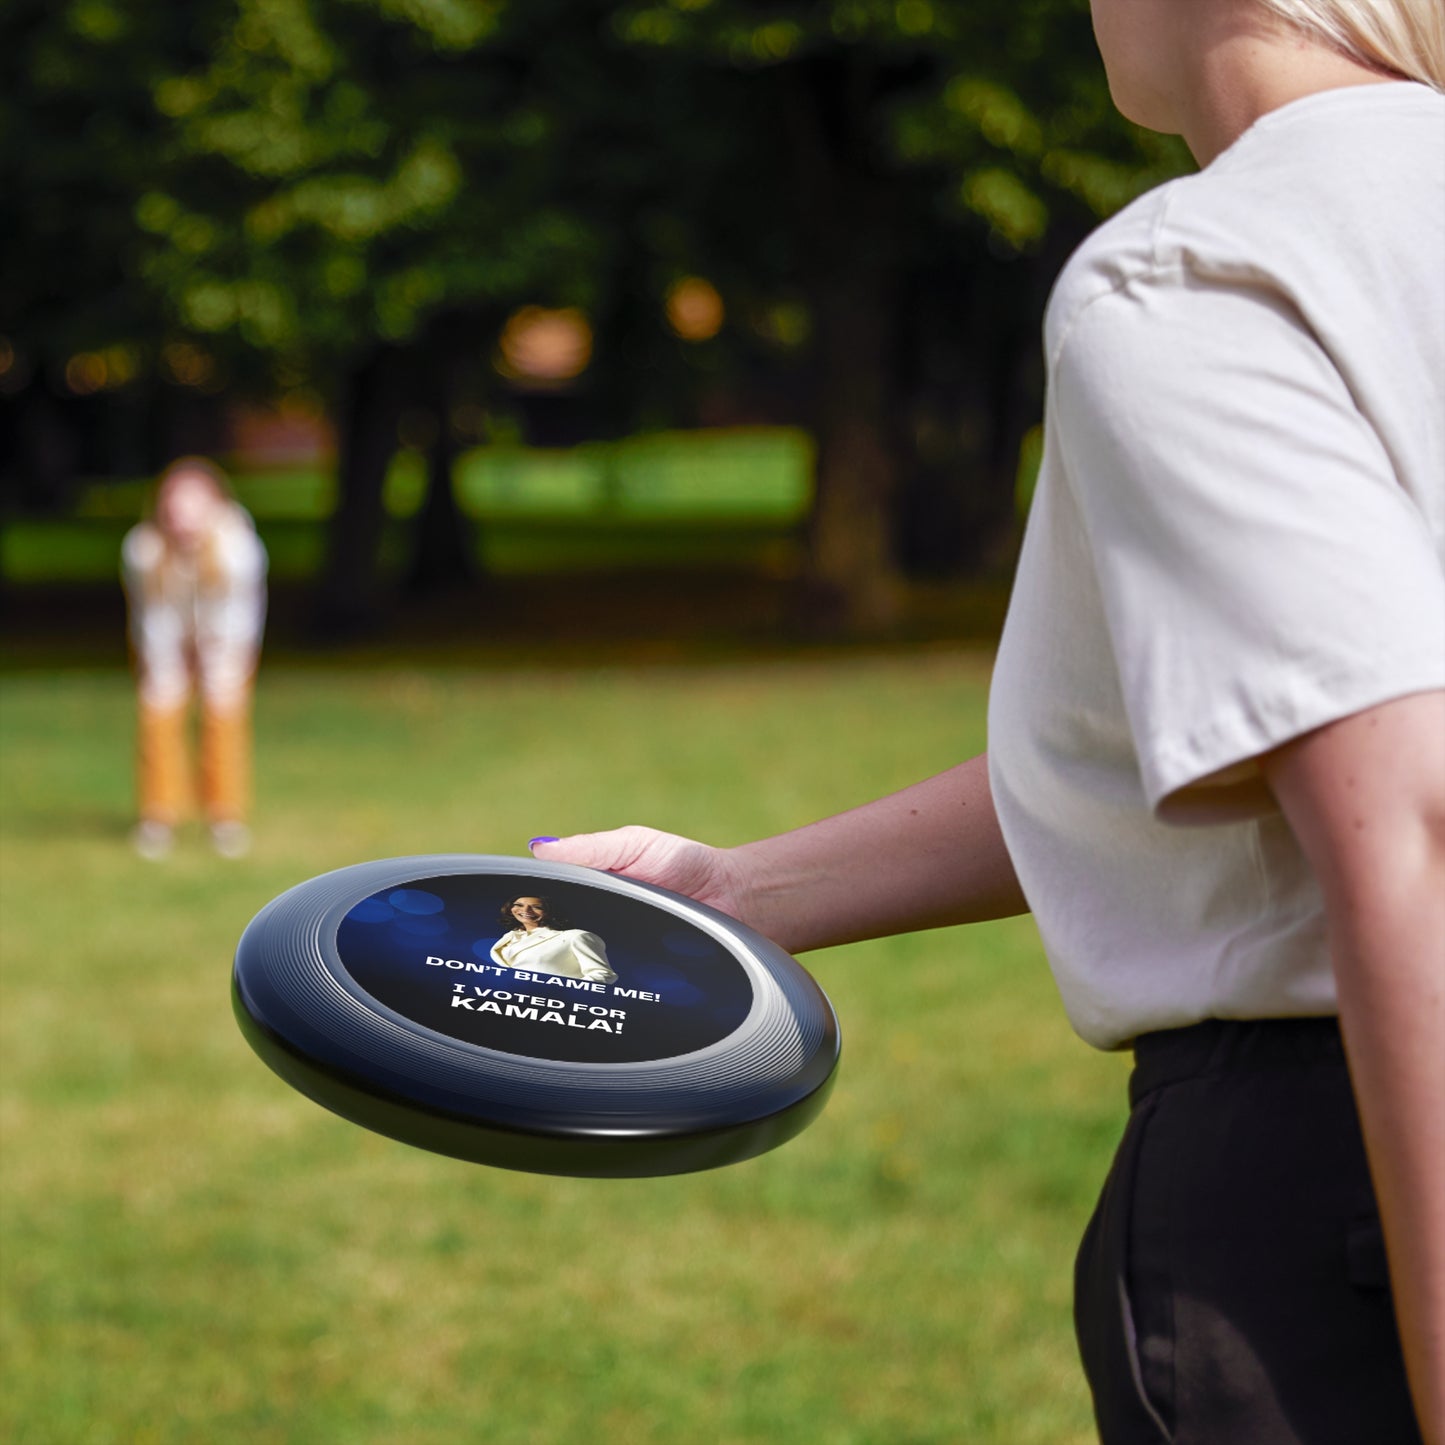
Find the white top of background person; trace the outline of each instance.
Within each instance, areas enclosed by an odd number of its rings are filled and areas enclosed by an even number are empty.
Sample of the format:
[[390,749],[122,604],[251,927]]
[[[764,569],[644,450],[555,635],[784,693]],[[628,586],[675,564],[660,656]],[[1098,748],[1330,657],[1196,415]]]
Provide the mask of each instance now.
[[1436,0],[1094,0],[1095,25],[1116,103],[1130,119],[1184,137],[1205,170],[1144,197],[1083,246],[1049,307],[1047,453],[990,707],[993,778],[985,755],[893,796],[779,837],[723,851],[637,827],[536,845],[536,856],[622,871],[721,907],[796,951],[910,929],[1002,916],[1033,905],[1075,1025],[1102,1046],[1197,1018],[1339,1013],[1388,1245],[1395,1309],[1425,1441],[1445,1445],[1445,506],[1444,236],[1439,228],[1445,145],[1445,8]]
[[153,515],[129,530],[122,544],[122,567],[130,609],[130,636],[139,671],[142,700],[158,708],[185,703],[197,685],[204,699],[219,707],[238,699],[251,679],[264,625],[267,557],[249,514],[234,500],[220,471],[203,458],[184,458],[167,468],[158,485]]
[[506,909],[519,925],[501,938],[491,949],[491,959],[500,966],[581,979],[606,984],[618,977],[610,965],[603,940],[595,934],[581,930],[553,928],[547,924],[547,906],[545,900],[537,897],[518,897]]
[[189,809],[192,794],[186,713],[195,690],[202,701],[200,793],[215,850],[231,858],[246,852],[250,840],[245,821],[250,792],[250,693],[264,623],[266,554],[248,514],[233,499],[224,475],[207,460],[190,456],[170,465],[160,478],[151,515],[128,532],[122,544],[122,573],[128,602],[130,639],[138,686],[137,774],[140,820],[132,840],[142,856],[155,860],[170,850],[173,829]]

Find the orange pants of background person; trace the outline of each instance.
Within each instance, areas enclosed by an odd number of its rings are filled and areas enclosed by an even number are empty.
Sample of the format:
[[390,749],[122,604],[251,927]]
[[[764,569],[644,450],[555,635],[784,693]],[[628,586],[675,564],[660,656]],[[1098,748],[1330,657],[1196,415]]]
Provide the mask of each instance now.
[[203,697],[199,711],[199,770],[193,768],[190,699],[173,706],[155,706],[142,699],[138,708],[137,747],[138,815],[173,829],[198,809],[211,828],[248,819],[251,799],[251,698],[249,684],[240,696],[228,699],[224,705],[208,704]]

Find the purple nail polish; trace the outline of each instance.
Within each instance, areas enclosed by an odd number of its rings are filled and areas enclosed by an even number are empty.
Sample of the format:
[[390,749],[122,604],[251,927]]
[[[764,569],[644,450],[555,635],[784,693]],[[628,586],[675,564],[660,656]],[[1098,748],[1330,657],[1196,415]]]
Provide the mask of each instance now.
[[541,836],[530,839],[528,845],[529,849],[540,843],[547,843],[559,841],[558,837],[550,836]]

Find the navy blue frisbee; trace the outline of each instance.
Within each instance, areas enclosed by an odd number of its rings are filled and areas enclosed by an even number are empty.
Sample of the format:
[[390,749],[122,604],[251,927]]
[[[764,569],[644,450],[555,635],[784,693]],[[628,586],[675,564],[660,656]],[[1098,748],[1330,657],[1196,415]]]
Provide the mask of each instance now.
[[649,884],[576,866],[495,856],[425,855],[358,864],[302,883],[269,903],[248,926],[236,951],[232,1002],[243,1035],[266,1064],[301,1093],[350,1121],[411,1145],[484,1165],[584,1177],[638,1177],[704,1170],[757,1156],[795,1136],[821,1112],[835,1075],[840,1038],[833,1008],[809,974],[778,946],[716,910]]

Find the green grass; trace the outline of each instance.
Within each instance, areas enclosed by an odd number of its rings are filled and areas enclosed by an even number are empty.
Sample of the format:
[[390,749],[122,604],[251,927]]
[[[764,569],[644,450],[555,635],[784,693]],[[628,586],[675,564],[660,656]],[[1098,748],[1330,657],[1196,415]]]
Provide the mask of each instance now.
[[845,1445],[1075,1445],[1092,1438],[1068,1321],[1071,1256],[1122,1119],[1122,1066],[1072,1039],[1027,920],[860,945],[810,958],[843,1019],[844,1064],[830,1107],[808,1132],[774,1154],[716,1173],[653,1181],[571,1181],[492,1171],[420,1153],[341,1122],[285,1088],[246,1050],[228,1011],[228,967],[235,940],[255,909],[294,881],[365,858],[426,851],[522,852],[527,837],[639,820],[725,842],[779,829],[938,769],[981,745],[986,659],[948,655],[643,670],[264,672],[259,693],[257,851],[239,865],[215,861],[192,836],[166,865],[146,865],[128,853],[130,690],[120,674],[33,675],[3,679],[3,945],[0,1268],[0,1438],[18,1445],[396,1445],[750,1442]]
[[[559,451],[499,445],[473,448],[458,456],[452,474],[458,506],[473,524],[476,555],[489,574],[498,576],[654,567],[727,566],[770,572],[797,568],[798,533],[812,500],[813,444],[805,432],[775,427],[650,434]],[[144,512],[151,485],[144,478],[96,482],[83,489],[70,513],[61,517],[10,517],[0,531],[0,576],[13,583],[96,582],[116,577],[122,537]],[[311,578],[323,563],[326,524],[337,503],[334,472],[314,467],[235,472],[233,480],[238,497],[252,513],[271,556],[272,577]],[[399,568],[408,553],[409,524],[425,493],[425,460],[418,452],[398,451],[386,479],[385,562]]]
[[[753,571],[767,576],[796,573],[801,559],[800,539],[794,529],[746,519],[698,520],[600,515],[589,519],[499,517],[476,526],[472,537],[476,559],[489,577],[556,576],[578,571],[679,570],[694,567]],[[10,521],[0,531],[0,578],[19,585],[109,582],[119,578],[121,543],[129,524],[113,518],[30,518]],[[301,581],[315,577],[323,564],[327,540],[324,522],[282,517],[259,520],[257,529],[268,550],[271,580]],[[405,520],[391,516],[386,523],[381,547],[383,568],[395,574],[405,568],[413,543]]]

